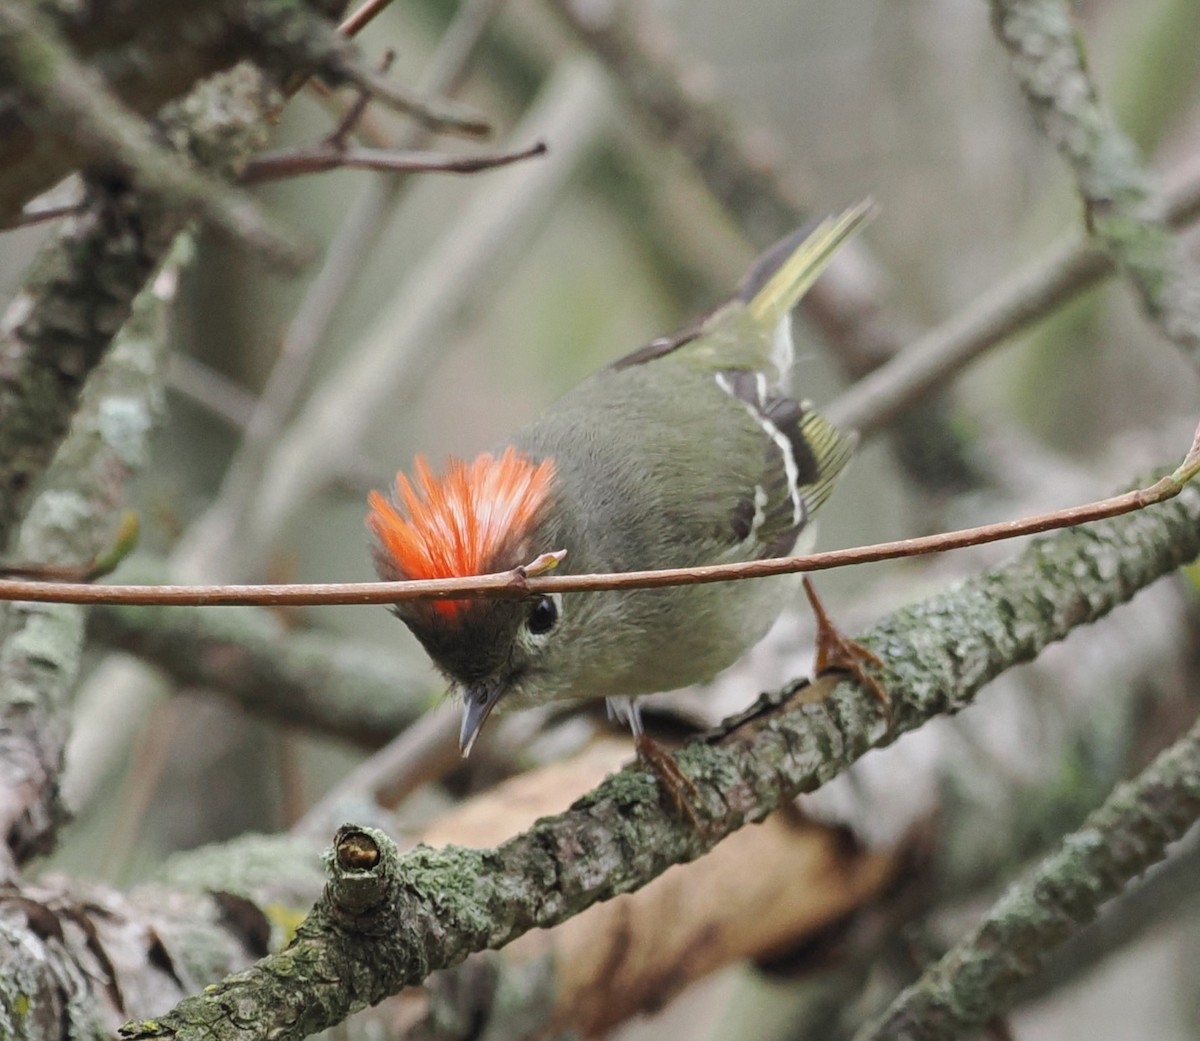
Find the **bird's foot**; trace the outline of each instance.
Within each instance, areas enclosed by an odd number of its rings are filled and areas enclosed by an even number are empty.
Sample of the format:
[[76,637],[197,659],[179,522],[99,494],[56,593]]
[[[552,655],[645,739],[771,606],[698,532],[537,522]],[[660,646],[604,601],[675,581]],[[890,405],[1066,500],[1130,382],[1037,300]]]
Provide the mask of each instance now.
[[818,676],[829,670],[846,670],[880,702],[889,729],[892,723],[892,707],[890,697],[880,682],[867,670],[867,666],[883,667],[884,663],[875,653],[861,644],[845,636],[831,621],[810,580],[805,576],[803,584],[817,623],[815,672]]
[[699,796],[699,791],[695,784],[683,773],[671,752],[644,732],[635,734],[635,745],[639,759],[643,765],[653,773],[670,797],[679,816],[687,819],[698,832],[703,827],[694,805]]

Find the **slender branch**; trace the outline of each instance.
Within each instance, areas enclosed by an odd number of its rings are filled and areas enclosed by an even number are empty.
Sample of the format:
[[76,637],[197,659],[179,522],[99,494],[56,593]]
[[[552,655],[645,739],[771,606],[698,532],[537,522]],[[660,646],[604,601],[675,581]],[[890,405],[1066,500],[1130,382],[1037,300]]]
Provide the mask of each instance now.
[[367,0],[339,24],[338,31],[349,38],[356,35],[390,4],[393,0]]
[[[922,336],[875,371],[867,375],[821,411],[834,423],[868,436],[887,426],[902,412],[931,391],[941,387],[987,350],[1033,325],[1068,300],[1116,273],[1113,258],[1088,238],[1076,236],[990,290],[964,310]],[[1178,230],[1200,218],[1200,163],[1194,162],[1180,173],[1166,200],[1167,225]]]
[[1024,881],[1014,884],[992,909],[982,923],[900,995],[884,1015],[855,1035],[857,1041],[918,1038],[922,1041],[949,1041],[1007,1011],[1017,985],[1037,971],[1050,953],[1095,916],[1101,904],[1120,893],[1131,880],[1164,857],[1169,844],[1182,837],[1200,816],[1200,726],[1199,722],[1133,781],[1119,786],[1109,799]]
[[[114,9],[102,0],[27,3],[10,0],[7,6],[22,19],[31,10],[69,49],[74,58],[104,73],[104,87],[118,95],[123,106],[147,120],[169,103],[178,101],[215,75],[224,74],[248,58],[271,75],[285,75],[290,70],[280,68],[281,44],[248,29],[259,11],[269,8],[305,8],[310,17],[333,16],[346,0],[306,0],[302,5],[279,0],[244,0],[235,4],[200,5],[156,0],[131,0]],[[0,226],[7,226],[25,204],[95,159],[95,149],[77,136],[69,119],[47,121],[28,96],[10,89],[5,96],[6,115],[0,159]],[[0,77],[7,88],[18,88],[13,76],[22,61],[0,60]],[[54,67],[42,66],[33,69],[39,92],[56,73]],[[69,96],[87,81],[61,83]],[[17,56],[27,62],[39,53],[34,48]]]
[[195,537],[194,547],[204,541],[203,556],[218,573],[235,576],[257,563],[286,520],[356,454],[371,423],[406,406],[440,355],[428,348],[432,338],[444,337],[461,315],[465,299],[475,304],[491,285],[486,275],[498,252],[510,256],[548,213],[548,198],[560,189],[594,142],[605,117],[601,74],[588,62],[563,63],[543,87],[538,102],[528,110],[514,136],[526,140],[544,138],[554,142],[555,161],[499,171],[482,180],[450,228],[424,257],[345,357],[278,437],[261,448],[267,452],[257,469],[248,486],[242,485],[240,516],[223,517]]
[[1146,487],[1114,497],[1045,514],[939,534],[822,553],[727,564],[618,573],[552,576],[532,575],[526,567],[484,576],[398,582],[302,584],[125,586],[0,580],[0,600],[29,600],[42,602],[208,606],[259,605],[276,606],[382,604],[442,599],[522,598],[542,593],[654,588],[730,581],[823,570],[852,565],[929,554],[1077,526],[1134,512],[1176,497],[1200,468],[1200,429],[1185,460],[1175,472]]
[[290,830],[295,835],[324,836],[341,821],[347,805],[361,806],[365,800],[393,806],[431,779],[443,777],[462,763],[458,739],[460,724],[456,713],[447,711],[430,711],[401,731],[385,746],[351,771],[309,808]]
[[[346,107],[333,131],[328,134],[325,143],[344,150],[351,135],[362,121],[370,104],[372,97],[368,90],[360,89],[354,99]],[[379,63],[379,73],[384,76],[390,71],[395,59],[395,51],[389,47],[384,53]],[[328,91],[322,84],[318,92],[330,96]]]
[[[878,744],[888,743],[933,717],[965,708],[981,686],[1012,665],[1034,658],[1048,643],[1103,615],[1150,582],[1200,553],[1200,489],[1190,487],[1174,501],[1142,512],[1038,540],[1014,561],[889,618],[862,638],[888,655],[887,687],[895,694],[893,725],[884,724],[879,705],[852,683],[791,685],[676,754],[678,765],[696,785],[695,807],[704,821],[700,831],[677,814],[652,777],[637,766],[626,767],[559,816],[549,817],[494,849],[418,847],[401,857],[381,834],[347,825],[336,840],[325,894],[287,949],[181,1003],[173,1012],[123,1028],[125,1038],[193,1038],[218,1015],[228,1041],[271,1037],[285,1041],[322,1028],[481,949],[500,947],[532,929],[555,926],[596,903],[639,888],[674,864],[694,860],[744,824],[758,821],[802,792],[813,790]],[[256,1008],[256,1015],[232,1021],[222,1009]]]
[[250,421],[258,399],[247,389],[217,370],[186,354],[173,352],[168,361],[167,379],[170,389],[217,417],[236,431],[243,431]]
[[25,209],[13,220],[8,225],[8,229],[13,229],[30,226],[59,219],[79,213],[85,205],[82,199],[76,201]]
[[[353,84],[387,106],[410,116],[431,130],[475,136],[488,135],[492,126],[474,107],[449,99],[428,95],[385,78],[365,63],[355,42],[304,4],[268,2],[253,7],[245,12],[252,32],[264,40],[275,52],[284,54],[297,66],[328,78],[333,82]],[[295,94],[309,79],[307,74],[292,77],[288,94]]]
[[366,91],[383,103],[414,118],[433,131],[452,131],[470,136],[487,136],[492,130],[491,124],[473,108],[461,103],[424,96],[393,81],[386,79],[348,57],[333,60],[332,68],[350,82]]
[[[762,249],[812,216],[803,199],[811,195],[794,165],[786,169],[736,117],[728,98],[713,93],[707,76],[697,74],[700,63],[684,46],[662,15],[647,5],[623,0],[599,7],[575,0],[549,0],[548,6],[601,61],[652,141],[668,143],[690,162],[714,198],[726,209],[749,241]],[[899,350],[903,339],[894,320],[882,316],[877,302],[858,276],[848,274],[847,267],[835,262],[805,297],[802,306],[812,313],[837,350],[837,359],[848,376],[856,379]],[[866,249],[861,238],[846,248],[865,256]]]
[[689,55],[667,21],[655,8],[628,0],[594,6],[574,0],[549,0],[548,6],[601,61],[655,141],[670,144],[693,164],[709,189],[735,219],[751,243],[763,248],[806,220],[805,193],[795,166],[783,170],[778,160],[760,146],[721,98],[708,89],[706,78],[694,74],[698,63]]
[[256,184],[345,168],[403,172],[432,172],[468,174],[501,167],[547,153],[547,145],[541,141],[521,150],[457,156],[425,151],[398,151],[338,145],[328,140],[313,146],[290,149],[256,155],[248,164],[241,178],[243,184]]
[[[624,0],[599,5],[573,0],[549,0],[549,5],[603,63],[656,148],[666,141],[690,162],[712,196],[726,209],[748,240],[762,249],[812,217],[815,193],[805,185],[794,162],[785,169],[772,149],[762,147],[763,132],[750,133],[730,98],[712,90],[702,63],[683,46],[667,20],[652,5]],[[813,320],[847,380],[858,380],[896,355],[912,336],[913,323],[880,303],[879,265],[861,237],[848,246],[800,302],[805,314]],[[898,461],[918,484],[928,489],[959,489],[978,480],[978,468],[949,419],[952,405],[945,400],[929,400],[889,432],[896,442]]]

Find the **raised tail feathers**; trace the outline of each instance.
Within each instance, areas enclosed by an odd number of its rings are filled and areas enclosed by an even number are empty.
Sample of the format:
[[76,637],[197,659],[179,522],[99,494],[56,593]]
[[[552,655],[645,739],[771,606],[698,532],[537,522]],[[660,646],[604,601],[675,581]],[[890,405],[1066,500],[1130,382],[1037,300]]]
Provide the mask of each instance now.
[[837,250],[876,216],[877,208],[872,200],[867,199],[837,215],[827,217],[815,224],[806,226],[783,239],[759,258],[747,274],[739,288],[739,294],[756,325],[766,330],[773,330],[788,314],[823,271]]

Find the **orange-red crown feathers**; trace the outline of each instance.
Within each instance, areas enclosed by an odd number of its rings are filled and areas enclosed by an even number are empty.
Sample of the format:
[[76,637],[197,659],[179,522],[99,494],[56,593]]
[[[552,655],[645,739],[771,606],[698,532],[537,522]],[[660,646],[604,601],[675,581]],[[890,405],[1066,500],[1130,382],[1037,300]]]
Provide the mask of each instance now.
[[[375,537],[379,569],[385,576],[409,579],[433,579],[485,574],[497,567],[497,559],[527,531],[548,495],[554,474],[554,463],[549,458],[537,464],[510,445],[499,458],[483,453],[470,464],[451,458],[443,476],[433,475],[424,456],[415,457],[415,487],[403,472],[396,475],[394,503],[375,490],[370,493],[367,525]],[[444,615],[458,614],[466,601],[434,601],[432,606]]]

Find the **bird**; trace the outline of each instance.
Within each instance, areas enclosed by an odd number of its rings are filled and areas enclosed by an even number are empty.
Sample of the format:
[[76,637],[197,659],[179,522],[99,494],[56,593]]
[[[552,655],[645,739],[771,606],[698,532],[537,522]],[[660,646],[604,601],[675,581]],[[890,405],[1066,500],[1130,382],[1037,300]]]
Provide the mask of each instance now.
[[[787,387],[794,353],[790,313],[836,252],[874,216],[875,206],[868,200],[787,235],[752,264],[731,300],[670,336],[660,337],[587,378],[501,444],[469,461],[452,457],[438,473],[419,455],[411,476],[398,472],[392,495],[370,492],[366,520],[376,572],[385,581],[450,578],[503,572],[547,559],[565,574],[608,573],[771,559],[805,551],[815,529],[812,520],[851,457],[856,438],[838,431]],[[789,601],[799,576],[785,575],[716,584],[542,594],[523,599],[447,599],[399,602],[390,607],[415,636],[462,701],[460,752],[469,755],[491,713],[567,699],[606,699],[609,715],[630,725],[640,757],[676,796],[688,783],[666,752],[645,734],[639,704],[641,696],[705,682],[733,663],[762,638]],[[833,632],[809,585],[825,637]],[[846,641],[820,657],[847,653]]]

